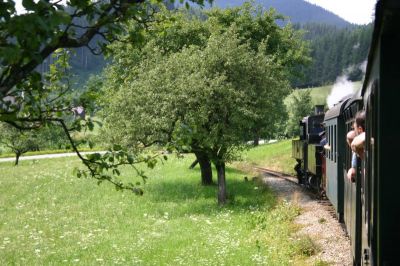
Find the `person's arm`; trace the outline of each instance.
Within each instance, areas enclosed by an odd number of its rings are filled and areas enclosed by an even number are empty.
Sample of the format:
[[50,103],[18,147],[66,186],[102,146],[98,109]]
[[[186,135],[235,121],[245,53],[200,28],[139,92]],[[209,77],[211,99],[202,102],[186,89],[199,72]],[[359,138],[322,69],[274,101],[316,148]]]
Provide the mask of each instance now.
[[356,135],[355,131],[353,130],[352,130],[348,132],[346,136],[346,139],[349,146],[351,146],[351,144]]
[[361,158],[363,159],[364,155],[364,150],[365,136],[365,132],[364,132],[359,135],[355,137],[351,144],[351,147],[354,152]]
[[355,182],[356,171],[357,167],[357,157],[356,153],[353,152],[352,154],[351,167],[348,171],[347,174],[347,179],[351,182]]
[[356,153],[353,152],[352,155],[351,167],[355,169],[357,168],[357,157]]

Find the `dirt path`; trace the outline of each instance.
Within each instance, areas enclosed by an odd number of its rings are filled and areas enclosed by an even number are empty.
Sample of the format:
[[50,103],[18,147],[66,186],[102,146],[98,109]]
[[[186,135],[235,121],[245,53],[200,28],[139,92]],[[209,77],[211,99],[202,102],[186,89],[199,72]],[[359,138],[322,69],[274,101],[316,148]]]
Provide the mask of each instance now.
[[[26,156],[21,156],[19,159],[20,161],[23,160],[45,159],[50,158],[54,158],[67,157],[76,156],[78,155],[74,152],[72,152],[70,153],[49,154],[38,155]],[[11,157],[13,158],[2,158],[1,157],[0,162],[8,162],[15,161],[15,157]],[[81,152],[82,155],[91,154],[96,152]],[[105,152],[101,151],[97,153],[103,153]]]
[[350,242],[341,225],[333,215],[333,207],[329,206],[311,198],[302,188],[292,183],[281,178],[269,176],[265,174],[263,180],[277,195],[280,198],[299,205],[303,211],[294,222],[302,226],[298,234],[308,235],[319,248],[320,252],[310,258],[310,266],[319,261],[323,261],[329,263],[329,265],[352,265],[352,260]]

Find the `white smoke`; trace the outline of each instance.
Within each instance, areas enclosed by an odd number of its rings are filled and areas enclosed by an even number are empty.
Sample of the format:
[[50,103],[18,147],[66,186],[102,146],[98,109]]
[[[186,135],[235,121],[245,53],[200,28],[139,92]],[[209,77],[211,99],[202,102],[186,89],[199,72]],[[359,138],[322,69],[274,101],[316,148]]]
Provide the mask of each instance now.
[[359,68],[363,73],[364,75],[366,72],[367,64],[367,60],[363,61],[359,66]]
[[331,92],[327,98],[327,103],[329,108],[333,107],[333,106],[341,100],[345,96],[353,94],[354,90],[354,87],[352,82],[348,80],[347,74],[342,76],[339,76],[336,80],[336,81],[331,90]]
[[[348,76],[349,75],[345,74],[337,78],[335,83],[332,88],[330,93],[327,98],[327,103],[329,108],[333,107],[333,106],[346,96],[353,94],[355,90],[355,88],[353,84],[349,79],[348,81]],[[355,70],[356,69],[357,69],[361,70],[363,74],[365,74],[367,65],[367,60],[366,60],[361,63],[357,65],[352,65],[347,68],[344,72],[349,74]]]
[[355,50],[359,48],[360,47],[360,43],[356,43],[353,47],[354,50],[355,48]]

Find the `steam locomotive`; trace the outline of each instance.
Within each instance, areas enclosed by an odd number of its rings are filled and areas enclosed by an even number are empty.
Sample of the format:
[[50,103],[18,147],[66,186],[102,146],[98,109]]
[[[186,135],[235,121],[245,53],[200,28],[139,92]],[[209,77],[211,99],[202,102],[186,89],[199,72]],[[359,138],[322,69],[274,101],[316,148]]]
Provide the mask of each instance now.
[[[397,256],[400,244],[400,199],[399,195],[400,181],[397,165],[398,161],[397,154],[400,150],[400,120],[395,115],[400,111],[396,110],[400,93],[400,1],[392,0],[380,0],[376,5],[374,31],[369,53],[366,73],[362,88],[353,95],[344,98],[323,115],[317,114],[304,118],[300,124],[300,139],[292,142],[292,157],[297,160],[296,170],[298,175],[299,182],[315,189],[326,195],[334,207],[340,221],[344,222],[346,230],[350,238],[354,265],[400,265]],[[346,142],[346,133],[351,130],[355,115],[358,110],[365,110],[366,114],[364,157],[362,161],[358,159],[358,166],[355,182],[349,181],[346,174],[351,164],[351,158],[352,152]],[[320,142],[323,136],[321,122],[325,130],[327,144],[323,146]]]

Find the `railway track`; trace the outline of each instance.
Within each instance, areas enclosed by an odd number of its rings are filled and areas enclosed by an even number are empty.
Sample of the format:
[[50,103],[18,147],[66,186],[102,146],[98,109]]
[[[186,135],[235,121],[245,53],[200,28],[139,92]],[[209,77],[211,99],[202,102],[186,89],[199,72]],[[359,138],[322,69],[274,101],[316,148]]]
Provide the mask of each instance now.
[[288,181],[296,184],[300,186],[302,186],[298,183],[298,179],[295,177],[285,173],[280,172],[265,168],[261,167],[254,167],[255,170],[262,172],[271,176],[276,177],[282,178]]
[[298,178],[288,174],[261,167],[254,167],[254,169],[270,176],[284,179],[289,182],[296,184],[298,186],[306,193],[312,198],[316,200],[321,204],[327,206],[332,206],[330,202],[325,196],[321,196],[320,192],[310,189],[303,185],[298,183]]

